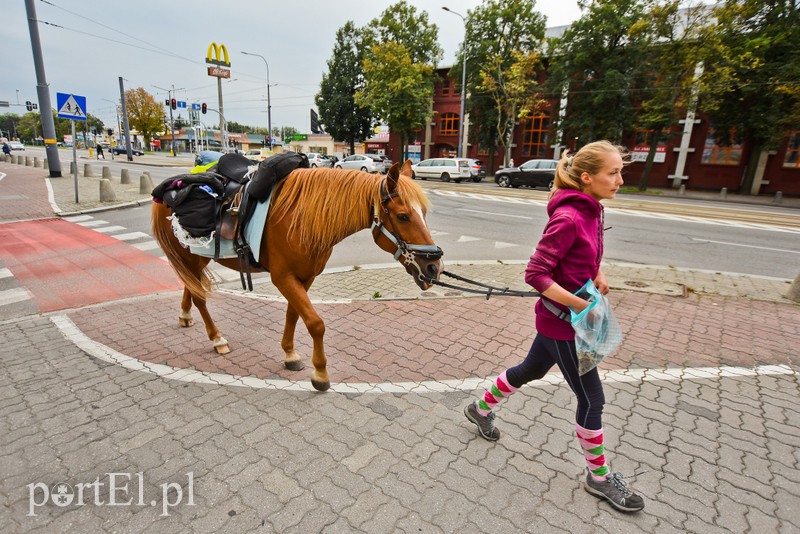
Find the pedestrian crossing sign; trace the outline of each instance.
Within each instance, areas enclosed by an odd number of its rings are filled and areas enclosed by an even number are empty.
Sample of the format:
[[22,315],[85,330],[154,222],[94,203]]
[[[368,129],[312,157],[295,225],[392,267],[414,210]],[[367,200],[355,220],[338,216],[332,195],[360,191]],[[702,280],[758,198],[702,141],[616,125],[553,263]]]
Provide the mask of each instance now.
[[57,116],[61,118],[84,121],[87,120],[86,111],[86,97],[71,94],[61,93],[57,93],[57,107],[58,111]]

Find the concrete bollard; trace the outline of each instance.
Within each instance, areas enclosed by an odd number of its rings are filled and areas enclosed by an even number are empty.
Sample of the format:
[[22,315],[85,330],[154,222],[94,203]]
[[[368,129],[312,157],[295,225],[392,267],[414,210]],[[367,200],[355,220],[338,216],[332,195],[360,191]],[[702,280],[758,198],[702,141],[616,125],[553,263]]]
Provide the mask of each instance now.
[[25,166],[31,166],[33,165],[33,161],[31,157],[27,156],[25,156]]
[[48,159],[46,156],[43,160],[42,167],[45,168],[49,168],[48,165]]
[[782,204],[783,198],[782,192],[780,191],[779,191],[775,193],[775,196],[773,202],[775,204]]
[[88,164],[84,164],[84,168],[83,175],[85,177],[92,177],[94,176],[93,171],[91,164],[86,163]]
[[154,188],[152,180],[148,174],[142,174],[140,177],[140,183],[139,194],[150,194]]
[[72,161],[70,163],[69,173],[70,175],[74,175],[76,172],[77,171],[76,162]]
[[123,168],[121,171],[121,184],[130,184],[132,183],[128,169]]
[[39,159],[38,157],[34,157],[33,160],[33,166],[38,168],[40,165]]
[[794,280],[785,296],[792,301],[800,303],[800,273]]
[[100,180],[99,188],[100,198],[100,202],[111,202],[116,200],[116,196],[110,180],[105,178]]
[[10,155],[4,154],[3,157],[3,161],[7,163],[10,162]]
[[110,167],[106,166],[102,166],[102,178],[105,179],[109,179],[109,181],[112,177]]
[[728,193],[727,187],[723,187],[720,192],[720,198],[725,199],[727,198],[727,191]]
[[24,163],[24,156],[17,156],[16,159],[16,164],[21,165],[25,164]]
[[678,194],[681,196],[684,196],[686,191],[686,189],[685,184],[681,184],[679,188]]

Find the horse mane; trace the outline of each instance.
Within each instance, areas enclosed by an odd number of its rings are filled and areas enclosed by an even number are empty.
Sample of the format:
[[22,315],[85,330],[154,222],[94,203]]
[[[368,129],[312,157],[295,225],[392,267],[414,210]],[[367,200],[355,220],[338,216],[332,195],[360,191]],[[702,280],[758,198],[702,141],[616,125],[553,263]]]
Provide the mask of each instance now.
[[[321,253],[357,231],[370,226],[376,208],[381,206],[380,182],[386,177],[355,170],[318,168],[314,169],[297,169],[281,182],[275,192],[269,214],[277,220],[289,216],[289,234],[298,239],[301,244],[313,253]],[[425,213],[431,204],[422,189],[412,180],[404,175],[399,177],[397,191],[399,195],[409,206],[418,206]]]

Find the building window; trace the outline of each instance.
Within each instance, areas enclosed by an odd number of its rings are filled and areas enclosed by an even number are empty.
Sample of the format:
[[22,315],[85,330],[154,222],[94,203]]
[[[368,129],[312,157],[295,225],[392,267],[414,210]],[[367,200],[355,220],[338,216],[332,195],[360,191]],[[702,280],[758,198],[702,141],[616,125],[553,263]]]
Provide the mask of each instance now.
[[[743,149],[741,143],[733,141],[729,146],[722,146],[718,144],[714,136],[715,130],[709,130],[706,140],[701,160],[703,164],[720,165],[735,166],[741,164]],[[734,140],[734,132],[731,132],[731,139]]]
[[793,168],[800,169],[800,131],[795,131],[790,134],[783,166],[787,168]]
[[441,91],[441,95],[446,97],[450,95],[451,91],[451,82],[448,78],[442,82]]
[[440,135],[449,136],[457,136],[459,128],[459,118],[457,114],[453,113],[445,113],[441,116],[440,125]]
[[549,146],[549,127],[550,117],[545,115],[532,118],[525,123],[525,128],[523,132],[522,155],[530,157],[544,157],[547,153]]

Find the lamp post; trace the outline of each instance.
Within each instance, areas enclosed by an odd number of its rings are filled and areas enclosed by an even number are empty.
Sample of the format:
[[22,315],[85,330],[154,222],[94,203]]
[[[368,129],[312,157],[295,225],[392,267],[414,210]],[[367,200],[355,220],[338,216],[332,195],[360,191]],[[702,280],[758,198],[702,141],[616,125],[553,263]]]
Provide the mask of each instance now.
[[271,114],[270,88],[269,73],[269,67],[268,63],[266,59],[263,55],[242,51],[242,54],[247,55],[259,57],[264,61],[266,68],[266,78],[267,100],[268,126],[268,130],[269,142],[271,148],[272,146]]
[[[170,104],[169,108],[170,118],[171,142],[172,143],[171,148],[172,156],[177,158],[177,153],[175,139],[174,125],[173,118],[172,107]],[[181,88],[176,90],[172,84],[172,89],[167,89],[152,85],[156,88],[168,92],[168,99],[171,103],[173,93],[180,90],[184,90]],[[224,138],[224,132],[221,132],[221,134]],[[224,139],[223,140],[223,147],[224,145]]]
[[458,147],[457,151],[459,157],[465,157],[463,144],[464,122],[465,106],[466,84],[466,62],[467,58],[466,49],[466,35],[467,25],[465,17],[459,13],[454,11],[444,5],[441,9],[454,14],[461,18],[465,28],[465,37],[463,51],[462,73],[461,96],[460,107],[459,130]]

